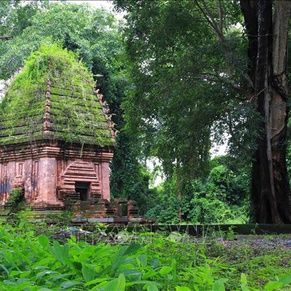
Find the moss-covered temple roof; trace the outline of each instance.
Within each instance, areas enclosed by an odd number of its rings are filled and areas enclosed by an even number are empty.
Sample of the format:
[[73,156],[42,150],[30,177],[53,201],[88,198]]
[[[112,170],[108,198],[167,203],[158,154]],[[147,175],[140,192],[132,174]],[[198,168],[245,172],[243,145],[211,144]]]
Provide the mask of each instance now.
[[92,77],[83,64],[77,60],[74,54],[63,49],[56,45],[42,47],[41,49],[30,56],[21,72],[16,77],[11,84],[5,96],[0,105],[0,144],[4,145],[13,143],[28,142],[45,139],[52,139],[85,144],[91,144],[103,146],[109,146],[113,145],[114,141],[112,137],[113,132],[111,128],[110,116],[107,115],[107,109],[101,105],[101,98],[98,94],[94,94],[94,82]]

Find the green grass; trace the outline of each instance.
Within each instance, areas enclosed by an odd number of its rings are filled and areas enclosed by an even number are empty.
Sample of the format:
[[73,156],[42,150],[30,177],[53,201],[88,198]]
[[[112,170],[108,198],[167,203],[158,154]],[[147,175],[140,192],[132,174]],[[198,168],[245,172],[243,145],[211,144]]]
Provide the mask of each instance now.
[[[211,243],[206,250],[206,255],[210,258],[214,258],[219,257],[221,261],[230,268],[225,275],[229,280],[227,284],[228,288],[227,290],[239,290],[237,284],[243,273],[246,278],[249,290],[274,290],[272,289],[264,289],[267,283],[271,281],[277,281],[281,278],[287,275],[291,277],[291,250],[282,250],[280,246],[278,246],[274,249],[258,248],[253,248],[244,244],[232,247],[222,245],[215,243]],[[287,287],[280,286],[280,288],[275,290],[291,290],[291,285],[285,286]]]

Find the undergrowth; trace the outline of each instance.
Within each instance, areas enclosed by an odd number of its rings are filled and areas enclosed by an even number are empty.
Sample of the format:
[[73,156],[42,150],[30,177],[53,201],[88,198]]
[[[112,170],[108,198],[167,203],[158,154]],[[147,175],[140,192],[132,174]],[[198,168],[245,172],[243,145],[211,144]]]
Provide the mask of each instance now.
[[[280,249],[276,250],[253,250],[244,246],[229,248],[213,239],[199,239],[176,233],[167,234],[155,233],[129,233],[125,231],[116,235],[117,239],[113,243],[106,239],[93,244],[80,240],[75,235],[65,240],[52,239],[52,233],[57,231],[56,227],[51,231],[46,227],[39,225],[31,225],[21,220],[17,226],[8,224],[0,226],[0,283],[0,290],[102,290],[115,291],[126,290],[175,290],[179,291],[204,290],[212,290],[216,291],[225,290],[290,290],[291,275],[291,252],[287,250],[283,253]],[[100,235],[105,237],[110,236],[100,229]]]

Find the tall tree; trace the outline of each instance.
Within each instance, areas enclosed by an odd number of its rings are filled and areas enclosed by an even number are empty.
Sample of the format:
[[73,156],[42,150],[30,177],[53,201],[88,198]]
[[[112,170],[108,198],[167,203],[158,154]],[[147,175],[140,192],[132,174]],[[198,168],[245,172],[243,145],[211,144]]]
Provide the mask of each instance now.
[[241,0],[240,4],[244,16],[246,29],[249,42],[248,54],[249,62],[249,76],[252,83],[252,101],[255,105],[261,117],[261,121],[258,125],[261,130],[261,134],[257,141],[257,149],[255,153],[253,163],[251,196],[253,208],[254,220],[261,223],[291,223],[290,198],[290,190],[286,162],[286,149],[287,145],[286,141],[288,110],[287,56],[287,45],[291,5],[291,1],[269,1],[263,0],[253,1]]
[[176,175],[177,194],[179,198],[184,190],[185,184],[195,177],[206,175],[209,157],[211,129],[213,124],[225,116],[226,112],[232,112],[242,100],[233,81],[238,79],[242,74],[241,49],[243,42],[235,26],[238,20],[239,6],[233,2],[223,1],[151,0],[153,1],[116,0],[116,6],[127,11],[127,25],[124,34],[133,77],[136,86],[124,104],[129,125],[133,132],[137,134],[136,142],[140,144],[146,154],[158,157],[163,162],[163,168],[170,178]]
[[10,39],[19,34],[27,27],[31,24],[31,20],[33,16],[39,9],[43,8],[48,7],[48,0],[37,0],[33,1],[29,0],[24,2],[20,0],[12,0],[8,1],[0,1],[0,40],[6,40]]
[[[286,134],[288,113],[287,56],[287,35],[291,1],[244,0],[238,1],[183,0],[179,1],[169,0],[136,1],[132,0],[115,0],[116,6],[127,11],[127,28],[125,32],[127,48],[133,67],[136,90],[125,105],[129,113],[128,118],[134,129],[138,130],[148,137],[148,147],[154,149],[153,153],[163,160],[165,168],[183,168],[182,177],[188,180],[199,168],[209,151],[209,137],[214,125],[225,123],[230,136],[230,142],[237,150],[236,155],[241,159],[243,146],[251,153],[253,162],[251,195],[252,201],[253,221],[264,223],[290,223],[289,186],[285,157],[286,153]],[[238,24],[243,22],[244,16],[247,34],[242,34]],[[248,42],[248,56],[246,54]]]
[[[191,177],[201,174],[209,158],[211,125],[228,109],[233,108],[231,101],[224,96],[233,94],[234,89],[230,81],[221,85],[221,79],[229,79],[227,61],[232,63],[237,61],[231,58],[232,54],[228,54],[222,50],[222,45],[233,51],[237,49],[232,39],[223,37],[227,26],[234,24],[236,16],[228,19],[229,24],[221,26],[220,35],[224,42],[219,42],[209,23],[202,15],[199,7],[195,1],[182,0],[178,1],[173,0],[167,1],[159,0],[145,1],[117,0],[116,5],[127,11],[127,27],[125,31],[126,46],[132,68],[132,73],[136,86],[135,90],[125,103],[128,118],[134,132],[138,132],[142,139],[141,144],[146,153],[153,154],[162,160],[165,171],[169,174],[174,173],[173,168],[177,168],[182,177]],[[212,5],[210,9],[212,13],[217,7]],[[230,5],[234,11],[235,5]],[[235,74],[235,69],[231,72]]]

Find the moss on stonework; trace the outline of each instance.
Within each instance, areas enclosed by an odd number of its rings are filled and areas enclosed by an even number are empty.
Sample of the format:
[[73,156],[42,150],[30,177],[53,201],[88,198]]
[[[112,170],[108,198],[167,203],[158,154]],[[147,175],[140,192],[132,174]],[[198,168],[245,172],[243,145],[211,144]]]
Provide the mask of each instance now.
[[[68,142],[86,143],[104,146],[113,145],[113,141],[111,137],[111,132],[97,96],[93,93],[95,84],[92,76],[81,62],[78,61],[75,54],[66,50],[55,44],[48,46],[43,46],[37,51],[31,54],[24,67],[21,73],[19,73],[11,84],[6,95],[0,105],[0,144],[5,144],[23,142],[29,142],[45,138],[61,140]],[[47,119],[48,130],[44,132],[44,123]],[[47,97],[47,89],[51,93]],[[50,84],[49,88],[46,86]]]

